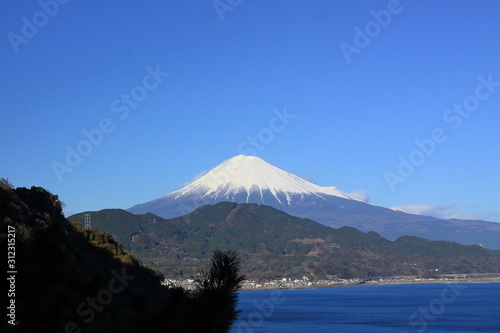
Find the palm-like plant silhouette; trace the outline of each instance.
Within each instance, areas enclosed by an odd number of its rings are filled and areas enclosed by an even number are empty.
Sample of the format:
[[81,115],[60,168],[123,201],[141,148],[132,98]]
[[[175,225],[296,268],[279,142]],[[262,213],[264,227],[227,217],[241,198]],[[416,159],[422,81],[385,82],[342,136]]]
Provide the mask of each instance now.
[[204,307],[204,319],[213,323],[209,326],[214,328],[211,332],[227,332],[239,313],[236,309],[237,299],[237,292],[241,287],[242,282],[245,280],[245,276],[240,273],[240,259],[237,253],[233,250],[221,251],[223,250],[213,250],[210,268],[201,270],[200,277],[196,282],[198,289],[198,295]]

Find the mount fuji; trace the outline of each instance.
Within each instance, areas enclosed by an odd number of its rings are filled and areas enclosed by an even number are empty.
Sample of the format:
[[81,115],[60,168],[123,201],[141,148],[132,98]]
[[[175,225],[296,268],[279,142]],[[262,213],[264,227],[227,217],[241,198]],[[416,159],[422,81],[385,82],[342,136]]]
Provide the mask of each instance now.
[[470,245],[479,244],[492,248],[500,248],[500,223],[480,221],[444,220],[426,216],[409,214],[374,205],[350,195],[332,186],[324,187],[314,184],[274,166],[255,156],[239,155],[225,161],[183,188],[151,201],[131,207],[128,211],[137,214],[141,214],[150,212],[165,218],[171,218],[191,213],[201,206],[214,204],[226,201],[240,203],[252,203],[266,205],[282,210],[291,215],[308,218],[332,227],[352,226],[365,232],[374,231],[389,239],[395,239],[403,235],[413,235],[435,240],[448,240]]
[[127,209],[133,213],[141,213],[152,212],[166,218],[174,217],[186,214],[205,204],[212,204],[225,201],[240,203],[254,203],[268,205],[285,211],[292,209],[296,206],[306,204],[313,205],[317,200],[321,203],[331,197],[359,201],[335,187],[325,187],[319,186],[269,164],[260,158],[253,156],[239,155],[225,161],[185,187],[155,200]]

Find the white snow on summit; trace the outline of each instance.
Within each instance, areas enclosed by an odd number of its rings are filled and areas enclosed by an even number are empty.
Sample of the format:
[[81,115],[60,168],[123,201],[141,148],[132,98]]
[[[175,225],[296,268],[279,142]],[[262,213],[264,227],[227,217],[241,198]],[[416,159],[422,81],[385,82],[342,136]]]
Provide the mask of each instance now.
[[260,192],[261,199],[263,195],[263,191],[270,191],[275,198],[279,201],[278,193],[284,193],[290,205],[290,195],[295,194],[314,195],[320,197],[324,194],[360,201],[364,201],[352,197],[334,187],[325,187],[319,186],[269,164],[260,158],[252,156],[239,155],[225,161],[188,185],[168,195],[177,198],[190,193],[195,193],[199,194],[203,197],[207,196],[224,197],[235,195],[238,193],[247,192],[247,199],[251,193]]

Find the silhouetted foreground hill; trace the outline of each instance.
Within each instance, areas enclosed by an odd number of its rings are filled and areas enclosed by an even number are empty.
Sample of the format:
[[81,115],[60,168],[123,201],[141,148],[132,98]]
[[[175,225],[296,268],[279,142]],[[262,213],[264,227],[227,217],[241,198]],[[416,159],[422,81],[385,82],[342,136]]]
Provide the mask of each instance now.
[[[123,210],[104,210],[91,213],[94,226],[112,234],[149,266],[161,269],[169,278],[188,277],[195,273],[200,261],[205,260],[214,248],[238,249],[243,261],[242,270],[251,279],[270,279],[286,277],[299,278],[305,275],[311,278],[324,278],[328,275],[346,278],[357,277],[361,278],[400,275],[417,275],[427,277],[437,274],[500,272],[500,251],[489,250],[476,246],[467,246],[448,241],[431,241],[413,236],[403,236],[391,242],[374,232],[365,233],[351,227],[332,228],[308,219],[295,217],[269,206],[253,204],[240,204],[225,202],[203,206],[193,212],[178,218],[164,219],[152,214],[135,215]],[[83,222],[83,213],[68,218]]]
[[3,319],[1,332],[202,332],[226,332],[235,318],[236,293],[243,278],[238,272],[239,260],[234,252],[215,252],[210,270],[206,270],[199,282],[201,289],[195,293],[188,293],[179,288],[169,288],[160,284],[163,278],[161,273],[139,265],[138,261],[108,234],[95,231],[83,230],[78,223],[72,224],[64,218],[58,197],[39,187],[25,188],[14,188],[4,180],[0,180],[0,222],[2,263],[7,263],[6,253],[10,258],[8,272],[9,280],[3,279],[2,296],[1,315]]

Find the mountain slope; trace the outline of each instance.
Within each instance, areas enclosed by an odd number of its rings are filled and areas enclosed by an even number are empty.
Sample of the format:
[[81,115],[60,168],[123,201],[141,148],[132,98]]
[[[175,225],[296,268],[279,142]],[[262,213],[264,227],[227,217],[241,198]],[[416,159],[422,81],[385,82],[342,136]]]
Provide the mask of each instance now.
[[[234,309],[234,303],[221,292],[214,296],[207,293],[187,293],[181,288],[170,288],[162,285],[163,274],[140,265],[137,260],[109,235],[95,230],[83,230],[79,223],[71,223],[63,217],[59,198],[40,187],[24,188],[13,188],[5,179],[0,179],[0,229],[10,234],[0,238],[2,262],[6,263],[9,254],[9,276],[15,280],[3,279],[2,286],[5,293],[2,298],[0,312],[3,320],[0,326],[0,332],[164,332],[224,332],[233,319],[230,315]],[[114,210],[111,214],[121,220],[121,224],[136,229],[134,215],[127,212]],[[114,229],[114,224],[111,229],[128,233],[128,229]],[[202,262],[198,262],[199,268],[203,266]]]
[[[487,250],[477,246],[466,246],[450,242],[433,242],[417,237],[403,237],[395,241],[390,241],[373,232],[365,233],[351,227],[334,229],[308,219],[298,218],[269,206],[224,202],[213,205],[206,205],[185,216],[169,219],[165,219],[151,215],[131,215],[126,221],[140,221],[136,230],[131,233],[125,230],[134,229],[131,225],[124,226],[116,236],[129,241],[125,243],[146,263],[161,270],[171,277],[188,276],[196,272],[197,263],[205,258],[213,248],[238,249],[243,259],[242,271],[251,278],[301,277],[305,275],[316,277],[335,275],[343,277],[363,277],[393,275],[430,275],[436,268],[443,273],[500,272],[500,251]],[[95,227],[111,232],[124,216],[123,211],[106,210],[92,213],[94,220],[98,220]],[[83,213],[69,217],[83,222]]]
[[227,201],[241,203],[253,203],[271,206],[295,216],[308,218],[332,227],[351,226],[365,232],[374,231],[392,240],[404,235],[413,235],[435,240],[449,240],[471,245],[478,244],[494,249],[500,249],[500,223],[477,221],[443,220],[431,217],[409,214],[374,205],[354,198],[334,187],[322,187],[275,167],[256,157],[239,155],[223,162],[203,176],[181,189],[149,202],[131,207],[127,211],[138,214],[142,214],[150,212],[165,218],[171,218],[187,214],[204,205]]

